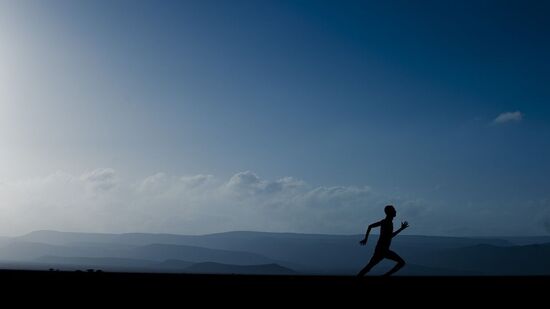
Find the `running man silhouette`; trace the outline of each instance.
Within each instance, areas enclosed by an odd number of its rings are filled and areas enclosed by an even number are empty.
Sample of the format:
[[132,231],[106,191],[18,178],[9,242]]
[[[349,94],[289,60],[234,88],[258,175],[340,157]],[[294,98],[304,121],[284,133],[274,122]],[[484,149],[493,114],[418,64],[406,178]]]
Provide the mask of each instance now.
[[372,228],[379,227],[380,225],[380,235],[373,255],[368,264],[358,273],[357,277],[362,277],[367,273],[377,264],[385,258],[392,260],[398,263],[389,271],[384,276],[388,276],[396,272],[405,265],[405,261],[396,253],[390,250],[390,247],[392,239],[403,230],[409,226],[406,221],[401,223],[401,228],[393,232],[393,219],[396,215],[396,209],[391,205],[387,205],[384,209],[386,216],[386,218],[373,224],[369,225],[364,239],[360,241],[360,245],[366,245],[369,234]]

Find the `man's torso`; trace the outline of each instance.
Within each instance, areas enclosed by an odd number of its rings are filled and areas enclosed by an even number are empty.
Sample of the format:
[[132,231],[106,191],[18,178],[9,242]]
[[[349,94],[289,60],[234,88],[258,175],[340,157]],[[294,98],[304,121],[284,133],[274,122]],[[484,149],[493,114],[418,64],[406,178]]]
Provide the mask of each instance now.
[[384,219],[381,223],[380,230],[380,234],[376,248],[377,251],[382,250],[389,250],[391,243],[393,231],[393,224],[392,220]]

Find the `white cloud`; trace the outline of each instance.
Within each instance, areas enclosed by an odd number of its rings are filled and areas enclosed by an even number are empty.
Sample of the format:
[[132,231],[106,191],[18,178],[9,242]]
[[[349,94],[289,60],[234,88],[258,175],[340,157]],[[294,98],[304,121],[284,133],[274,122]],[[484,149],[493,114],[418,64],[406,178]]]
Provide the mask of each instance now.
[[85,182],[89,190],[90,190],[94,193],[99,193],[103,191],[109,191],[115,188],[117,184],[117,180],[116,173],[112,168],[99,168],[85,173],[79,178],[84,182]]
[[169,181],[168,176],[164,173],[160,172],[145,178],[140,184],[137,190],[147,193],[153,193],[161,191],[167,187]]
[[502,113],[495,118],[492,122],[494,124],[501,124],[513,122],[518,122],[522,121],[524,115],[520,111],[517,111],[513,112],[506,112]]
[[251,171],[239,172],[226,180],[210,175],[196,175],[179,177],[158,173],[137,181],[124,182],[119,179],[115,170],[107,168],[93,170],[78,176],[60,172],[45,177],[17,182],[5,182],[0,185],[0,234],[19,234],[39,229],[108,232],[134,232],[207,233],[234,230],[255,230],[289,232],[346,233],[362,233],[366,224],[383,216],[383,206],[391,200],[374,192],[371,188],[350,186],[316,187],[291,177],[272,180],[263,179]]
[[296,179],[292,177],[285,177],[274,181],[270,181],[261,179],[254,173],[250,171],[246,171],[237,173],[229,179],[225,186],[229,189],[239,193],[252,195],[261,194],[272,194],[279,193],[283,191],[291,191],[306,187],[305,182]]
[[199,174],[200,175],[188,176],[184,176],[180,178],[180,182],[181,181],[185,188],[192,189],[201,187],[208,184],[213,181],[215,177],[213,175],[209,175]]

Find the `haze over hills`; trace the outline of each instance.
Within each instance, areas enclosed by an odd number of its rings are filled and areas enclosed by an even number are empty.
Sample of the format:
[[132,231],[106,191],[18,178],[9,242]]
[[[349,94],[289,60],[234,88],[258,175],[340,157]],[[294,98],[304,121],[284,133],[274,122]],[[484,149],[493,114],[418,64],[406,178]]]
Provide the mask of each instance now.
[[[366,247],[359,246],[358,242],[363,235],[333,235],[255,232],[234,232],[200,235],[146,234],[142,233],[120,234],[102,234],[37,231],[26,235],[5,239],[0,245],[0,266],[5,268],[62,269],[68,270],[94,268],[112,271],[215,273],[268,274],[309,274],[354,275],[370,258],[378,235],[372,235]],[[397,274],[404,275],[550,275],[550,237],[515,237],[481,238],[401,235],[393,240],[393,248],[409,263]],[[385,261],[373,269],[372,275],[379,274],[390,268],[392,263]]]
[[297,273],[290,269],[281,266],[277,264],[253,265],[248,265],[244,266],[238,265],[231,265],[209,262],[202,263],[197,263],[185,269],[185,272],[192,273],[217,274],[233,274],[256,275],[293,275]]

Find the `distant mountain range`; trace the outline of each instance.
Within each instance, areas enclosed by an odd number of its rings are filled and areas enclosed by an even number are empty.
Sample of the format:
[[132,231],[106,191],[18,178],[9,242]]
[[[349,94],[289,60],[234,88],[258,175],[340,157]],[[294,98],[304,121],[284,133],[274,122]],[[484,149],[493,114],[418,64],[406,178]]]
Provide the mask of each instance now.
[[[358,242],[363,235],[336,235],[248,232],[231,232],[196,236],[186,235],[133,233],[129,234],[102,234],[38,231],[18,237],[0,239],[0,267],[9,268],[85,270],[90,268],[109,271],[145,272],[217,273],[226,274],[304,274],[355,275],[370,258],[378,235],[372,235],[366,247],[359,246]],[[393,248],[407,261],[407,265],[398,275],[550,275],[550,237],[508,237],[486,238],[447,237],[400,235],[394,239]],[[372,275],[381,274],[392,266],[392,262],[385,261],[373,269]]]

